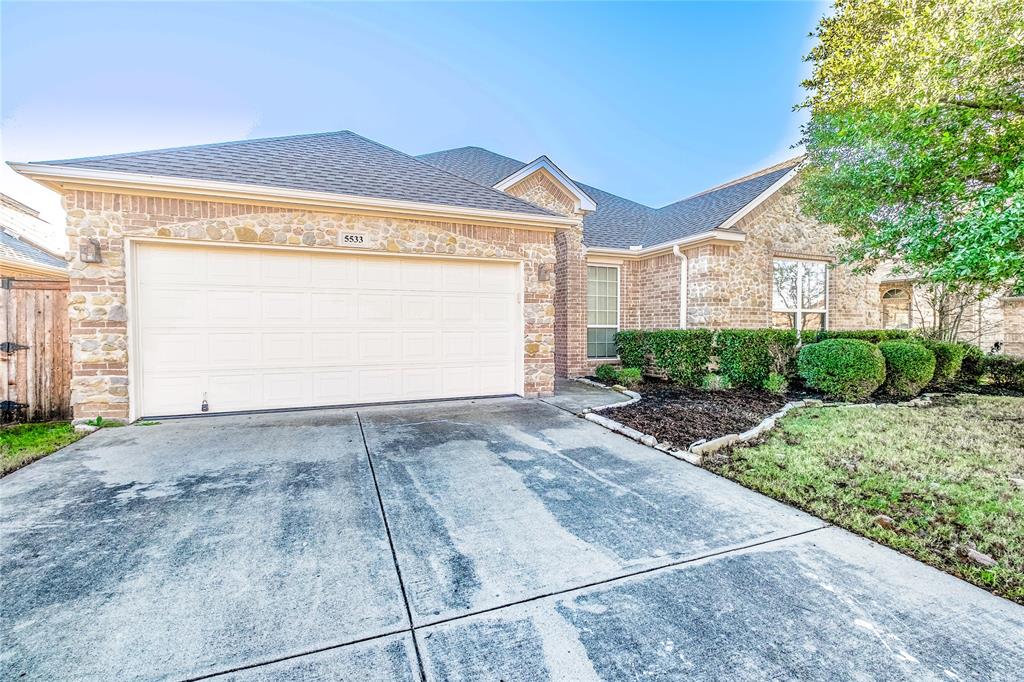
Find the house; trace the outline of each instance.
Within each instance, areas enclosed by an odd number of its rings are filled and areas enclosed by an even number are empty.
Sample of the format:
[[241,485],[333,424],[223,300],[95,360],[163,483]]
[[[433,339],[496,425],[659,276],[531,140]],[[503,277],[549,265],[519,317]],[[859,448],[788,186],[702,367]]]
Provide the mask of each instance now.
[[66,280],[68,276],[67,264],[62,254],[58,255],[53,249],[53,233],[58,229],[41,219],[38,212],[5,194],[0,193],[0,278],[13,278],[37,280]]
[[16,170],[62,193],[70,233],[74,403],[76,416],[117,418],[507,394],[534,396],[552,393],[555,376],[583,375],[614,357],[614,334],[619,328],[761,326],[860,328],[882,325],[883,281],[831,265],[836,233],[800,215],[793,190],[798,160],[791,160],[661,208],[652,208],[575,181],[544,155],[528,164],[472,146],[413,157],[349,132],[343,131],[76,159],[13,165]]

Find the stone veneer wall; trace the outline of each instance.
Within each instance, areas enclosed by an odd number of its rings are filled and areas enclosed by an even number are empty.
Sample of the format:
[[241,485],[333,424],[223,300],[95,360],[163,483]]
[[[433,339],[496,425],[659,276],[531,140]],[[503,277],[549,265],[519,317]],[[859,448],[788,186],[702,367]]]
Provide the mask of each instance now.
[[1001,300],[1003,329],[1002,338],[1002,352],[1013,355],[1024,357],[1024,297],[1008,297]]
[[586,264],[583,245],[582,214],[576,211],[574,198],[544,170],[540,169],[504,191],[509,194],[559,214],[579,218],[581,222],[576,227],[559,232],[555,237],[556,258],[555,275],[555,373],[561,377],[582,375],[587,373],[586,347]]
[[[542,266],[551,270],[555,262],[554,234],[518,228],[301,210],[219,201],[207,201],[70,190],[63,195],[71,255],[69,307],[73,353],[72,402],[76,418],[127,418],[129,401],[126,290],[124,252],[126,235],[220,243],[238,243],[335,249],[339,232],[359,232],[367,238],[369,247],[359,252],[406,253],[518,259],[524,261],[525,394],[542,395],[553,393],[555,365],[555,282],[540,276]],[[78,257],[80,239],[97,238],[103,259],[99,264],[82,263]]]
[[[685,250],[688,260],[688,326],[720,328],[732,327],[751,328],[771,326],[772,260],[777,257],[834,261],[833,254],[839,236],[833,229],[801,215],[792,183],[738,222],[736,229],[746,234],[746,242],[733,245],[707,245]],[[848,266],[829,267],[828,278],[828,324],[831,329],[877,328],[881,325],[880,278],[854,274]]]

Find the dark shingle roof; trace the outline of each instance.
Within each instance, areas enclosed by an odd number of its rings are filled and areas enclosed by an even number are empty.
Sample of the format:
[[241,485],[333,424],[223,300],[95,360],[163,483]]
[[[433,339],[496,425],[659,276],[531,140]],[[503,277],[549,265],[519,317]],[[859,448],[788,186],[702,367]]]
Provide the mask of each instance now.
[[[652,246],[713,230],[722,224],[797,165],[799,160],[795,159],[770,170],[732,182],[658,209],[646,206],[573,180],[597,202],[597,209],[584,218],[584,243],[593,247],[627,248],[631,246]],[[476,147],[465,147],[426,154],[416,157],[481,184],[492,185],[523,167],[525,163]]]
[[68,265],[65,261],[30,243],[21,240],[0,227],[0,258],[15,263],[21,263],[29,265],[40,265],[65,269]]
[[48,165],[257,185],[480,209],[553,216],[549,211],[370,140],[348,131],[249,140],[95,157],[39,162]]

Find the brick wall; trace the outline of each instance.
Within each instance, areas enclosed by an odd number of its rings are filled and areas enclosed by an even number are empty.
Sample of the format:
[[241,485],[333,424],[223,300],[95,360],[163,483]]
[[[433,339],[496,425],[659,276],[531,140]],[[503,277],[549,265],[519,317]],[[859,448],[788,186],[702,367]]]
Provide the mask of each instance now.
[[[553,392],[555,332],[555,282],[539,275],[543,267],[554,267],[555,257],[554,235],[548,232],[506,227],[302,210],[218,201],[203,201],[99,192],[69,191],[63,196],[71,252],[69,306],[73,352],[72,402],[76,418],[105,417],[123,419],[129,415],[128,357],[125,264],[125,236],[133,236],[211,242],[244,243],[334,249],[340,232],[361,232],[369,246],[359,252],[412,253],[516,259],[524,262],[525,391],[529,396]],[[79,261],[79,239],[97,238],[103,262],[94,264]]]

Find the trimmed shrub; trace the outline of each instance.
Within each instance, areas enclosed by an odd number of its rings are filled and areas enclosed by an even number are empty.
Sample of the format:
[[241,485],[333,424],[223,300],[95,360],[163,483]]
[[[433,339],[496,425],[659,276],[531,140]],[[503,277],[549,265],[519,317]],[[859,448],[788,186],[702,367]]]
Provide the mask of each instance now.
[[715,349],[718,356],[719,372],[728,377],[733,385],[755,388],[762,388],[765,382],[773,372],[784,375],[793,373],[793,363],[796,357],[798,338],[795,330],[760,329],[726,329],[718,332]]
[[963,346],[959,344],[937,341],[928,341],[924,344],[935,354],[936,362],[933,383],[939,385],[951,382],[959,374],[964,356],[966,352]]
[[618,370],[614,365],[608,364],[602,364],[597,367],[595,371],[595,376],[602,381],[613,382],[617,380],[618,376]]
[[664,372],[668,379],[676,383],[691,386],[699,385],[707,371],[712,353],[714,340],[714,332],[707,329],[682,330],[678,329],[665,329],[646,332],[646,344],[652,359],[654,367]]
[[877,329],[873,330],[829,330],[813,332],[804,332],[802,336],[803,343],[811,343],[834,339],[853,339],[866,341],[876,344],[891,340],[910,340],[916,338],[910,330],[902,329]]
[[617,379],[619,383],[628,388],[638,385],[642,381],[643,377],[642,370],[634,367],[627,367],[618,371]]
[[763,385],[764,390],[778,394],[782,394],[786,392],[789,383],[784,375],[774,372],[772,372],[765,381]]
[[960,373],[958,379],[959,383],[976,386],[981,384],[986,372],[985,363],[986,356],[980,348],[972,344],[962,343],[957,343],[964,348],[965,354],[962,361]]
[[647,363],[648,350],[647,345],[646,333],[639,330],[627,330],[616,333],[615,340],[618,356],[623,367],[644,369]]
[[853,339],[832,339],[804,346],[798,356],[798,373],[809,386],[830,396],[847,400],[854,400],[866,397],[879,388],[885,379],[885,360],[877,346],[865,341]]
[[890,396],[908,398],[918,394],[932,379],[935,370],[936,360],[935,354],[922,344],[908,341],[886,341],[877,345],[885,360],[885,380],[880,391]]
[[1008,355],[986,355],[984,362],[985,371],[991,378],[993,384],[1002,387],[1024,390],[1024,359]]

